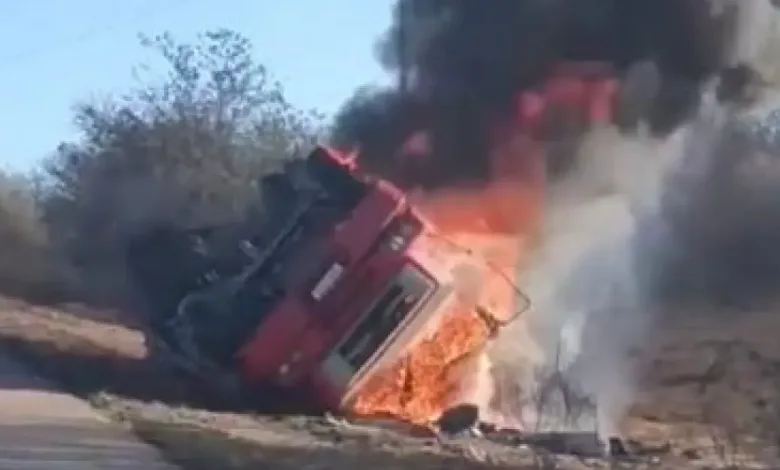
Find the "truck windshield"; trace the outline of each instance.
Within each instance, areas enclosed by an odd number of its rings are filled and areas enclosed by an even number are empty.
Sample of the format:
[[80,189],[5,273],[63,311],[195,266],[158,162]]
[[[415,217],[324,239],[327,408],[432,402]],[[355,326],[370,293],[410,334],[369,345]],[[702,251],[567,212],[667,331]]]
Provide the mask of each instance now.
[[435,283],[417,268],[411,265],[405,265],[401,270],[379,293],[353,329],[343,340],[337,348],[338,355],[356,372],[366,364],[398,327],[402,325],[435,288]]

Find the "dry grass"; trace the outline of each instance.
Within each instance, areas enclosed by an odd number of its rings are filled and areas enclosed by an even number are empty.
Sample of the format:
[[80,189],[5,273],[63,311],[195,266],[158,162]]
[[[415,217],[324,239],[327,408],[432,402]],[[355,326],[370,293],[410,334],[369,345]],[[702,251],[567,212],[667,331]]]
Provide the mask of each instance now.
[[662,320],[651,346],[640,354],[644,369],[643,393],[634,408],[630,427],[641,439],[666,439],[676,451],[719,467],[745,468],[755,466],[775,469],[778,464],[778,432],[780,396],[780,342],[776,340],[780,325],[780,309],[773,304],[738,311],[718,311],[687,308],[668,313]]

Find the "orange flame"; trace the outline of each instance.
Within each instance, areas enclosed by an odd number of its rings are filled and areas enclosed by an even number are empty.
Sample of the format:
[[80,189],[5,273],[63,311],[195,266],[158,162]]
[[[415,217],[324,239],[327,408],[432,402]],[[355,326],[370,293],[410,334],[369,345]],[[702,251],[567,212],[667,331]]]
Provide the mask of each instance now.
[[[484,353],[491,336],[491,330],[477,313],[476,306],[484,306],[499,317],[511,313],[518,299],[515,288],[516,274],[540,237],[546,182],[545,162],[542,148],[532,137],[543,125],[548,107],[563,109],[581,117],[584,124],[609,122],[613,98],[616,92],[615,84],[609,77],[611,72],[600,64],[563,64],[540,91],[518,95],[515,121],[495,130],[490,158],[492,176],[487,184],[479,188],[461,189],[413,196],[416,204],[450,241],[477,252],[494,269],[482,270],[482,282],[475,297],[462,296],[429,336],[417,344],[401,361],[371,379],[361,389],[353,404],[353,413],[365,416],[389,416],[419,424],[427,424],[437,419],[447,408],[459,402],[493,398],[473,396],[480,390],[468,390],[469,369],[463,366],[485,357]],[[419,155],[429,152],[429,137],[421,131],[411,137],[402,150],[408,154]]]
[[418,424],[426,424],[436,420],[444,410],[460,402],[482,399],[471,395],[481,393],[484,383],[475,387],[468,384],[474,365],[482,356],[493,332],[474,307],[483,306],[500,319],[508,319],[517,301],[514,274],[535,240],[540,227],[544,176],[543,164],[539,152],[534,152],[530,142],[517,136],[494,150],[493,159],[495,177],[485,187],[411,196],[419,208],[449,242],[472,251],[491,268],[480,270],[482,280],[475,297],[467,292],[475,286],[468,286],[431,334],[421,340],[402,360],[372,378],[362,386],[351,406],[351,412],[361,416],[388,416]]

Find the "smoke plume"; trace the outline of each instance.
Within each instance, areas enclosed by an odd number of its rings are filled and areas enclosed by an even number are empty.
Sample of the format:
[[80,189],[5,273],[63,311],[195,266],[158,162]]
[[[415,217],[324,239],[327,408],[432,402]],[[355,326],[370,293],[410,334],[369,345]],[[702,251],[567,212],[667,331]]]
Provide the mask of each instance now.
[[[623,81],[623,95],[632,95],[632,86],[652,90],[641,108],[617,104],[614,125],[590,132],[574,150],[577,162],[550,182],[545,244],[526,280],[535,309],[497,342],[491,356],[501,387],[533,394],[550,383],[531,373],[537,366],[556,367],[570,384],[598,404],[600,425],[611,434],[635,395],[631,350],[641,344],[653,321],[652,311],[660,301],[693,292],[705,297],[760,285],[759,279],[780,279],[780,258],[761,255],[780,242],[780,228],[768,221],[780,205],[773,191],[780,183],[778,164],[767,164],[766,151],[758,152],[733,109],[754,82],[773,8],[768,0],[399,0],[395,6],[395,21],[377,48],[385,69],[400,76],[403,87],[361,91],[340,112],[333,135],[336,145],[360,148],[364,165],[406,187],[455,187],[489,179],[488,149],[496,144],[492,130],[512,120],[516,95],[540,86],[556,63],[571,60],[608,61]],[[421,129],[431,131],[432,152],[423,170],[406,172],[396,153],[410,135]],[[520,415],[529,410],[525,402],[510,390],[510,402],[498,405]]]
[[[704,94],[705,103],[693,118],[666,140],[640,134],[627,136],[608,128],[592,133],[579,149],[580,170],[557,183],[550,201],[545,242],[525,280],[534,309],[499,340],[491,354],[507,384],[525,393],[515,397],[511,412],[541,426],[591,426],[594,420],[567,422],[577,411],[564,409],[563,394],[570,400],[588,399],[598,413],[578,416],[596,419],[601,431],[611,434],[619,432],[619,422],[637,395],[637,351],[648,345],[659,310],[671,301],[691,300],[704,305],[760,296],[775,288],[780,278],[780,261],[771,248],[780,244],[780,228],[770,215],[780,210],[777,189],[780,185],[780,163],[776,162],[777,146],[772,156],[746,114],[717,102],[714,90]],[[548,388],[557,374],[566,385],[565,390]],[[547,407],[541,414],[534,407],[541,399]]]
[[[552,67],[564,60],[606,61],[622,74],[639,61],[653,61],[661,74],[660,86],[645,117],[656,134],[668,134],[696,109],[701,84],[733,62],[737,48],[734,37],[739,18],[735,2],[690,0],[494,0],[476,2],[469,0],[399,0],[394,7],[394,23],[378,46],[379,59],[388,71],[400,76],[404,87],[382,90],[362,90],[344,108],[335,122],[334,141],[339,145],[361,148],[364,165],[406,186],[442,186],[479,181],[488,177],[487,149],[494,128],[512,118],[514,98],[521,92],[532,89],[544,81]],[[411,175],[399,173],[395,153],[412,131],[423,128],[432,132],[433,153],[425,171],[418,171]]]
[[[646,135],[622,135],[613,128],[604,128],[593,132],[579,149],[579,168],[552,188],[544,243],[526,276],[524,284],[533,302],[533,309],[495,344],[491,354],[498,369],[513,370],[515,374],[501,373],[517,383],[508,385],[523,391],[507,409],[523,417],[524,421],[543,428],[591,427],[596,419],[604,432],[614,433],[618,418],[626,409],[635,395],[633,375],[635,370],[630,358],[631,349],[638,346],[652,324],[650,289],[657,254],[666,251],[669,241],[668,227],[660,216],[659,198],[664,185],[663,177],[680,159],[680,135],[668,141],[655,139]],[[564,409],[565,400],[576,402],[583,399],[578,408]],[[598,417],[590,413],[594,404],[599,412]],[[536,348],[535,354],[529,354],[530,344]],[[545,409],[537,409],[542,401]]]

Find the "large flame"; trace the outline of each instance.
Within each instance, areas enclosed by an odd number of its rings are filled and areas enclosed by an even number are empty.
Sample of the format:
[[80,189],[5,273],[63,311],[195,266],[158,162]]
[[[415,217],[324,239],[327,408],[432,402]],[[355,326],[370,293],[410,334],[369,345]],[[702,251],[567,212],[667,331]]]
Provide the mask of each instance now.
[[[446,191],[434,194],[417,194],[411,196],[422,212],[432,221],[442,238],[442,243],[449,243],[472,252],[471,260],[479,267],[476,279],[463,279],[455,302],[442,320],[400,361],[372,378],[362,386],[351,406],[351,411],[357,415],[391,417],[419,424],[426,424],[436,420],[447,408],[462,402],[474,403],[484,409],[492,396],[485,348],[495,332],[478,312],[480,307],[502,321],[508,321],[519,306],[514,275],[539,233],[544,183],[544,166],[541,156],[525,138],[514,136],[495,148],[493,157],[495,177],[487,184],[479,188]],[[414,145],[420,145],[420,138],[416,135]]]
[[[492,169],[489,180],[477,188],[449,188],[443,191],[413,195],[415,203],[449,242],[475,252],[483,268],[476,279],[463,279],[457,301],[440,323],[399,362],[371,379],[362,387],[353,403],[353,412],[365,416],[390,416],[420,424],[433,422],[449,407],[464,402],[475,404],[485,412],[493,394],[486,348],[493,332],[479,312],[486,312],[506,322],[518,308],[517,275],[523,268],[541,233],[547,179],[545,157],[542,147],[534,138],[534,127],[544,125],[546,111],[567,113],[584,125],[609,122],[617,86],[609,77],[609,70],[594,64],[561,65],[540,91],[522,93],[517,100],[514,118],[493,130],[488,158]],[[417,156],[426,154],[430,143],[426,133],[418,133],[408,140],[403,151]]]

